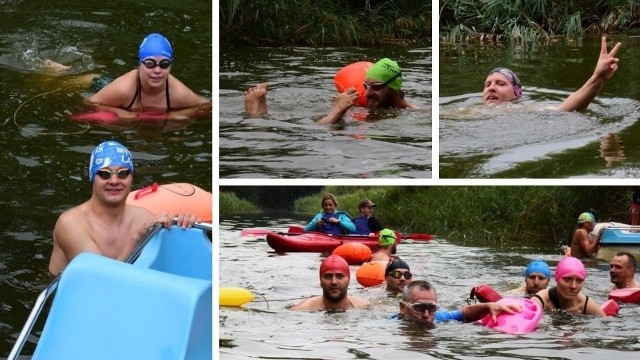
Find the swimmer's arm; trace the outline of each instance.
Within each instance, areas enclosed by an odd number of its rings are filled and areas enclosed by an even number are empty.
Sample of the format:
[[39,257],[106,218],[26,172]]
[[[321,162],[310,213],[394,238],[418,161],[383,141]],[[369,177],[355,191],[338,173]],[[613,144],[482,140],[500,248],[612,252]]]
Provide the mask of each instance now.
[[348,110],[353,107],[359,95],[356,89],[352,87],[353,88],[348,88],[345,92],[341,93],[336,97],[334,105],[330,113],[321,119],[316,123],[321,124],[332,124],[340,121]]
[[318,124],[326,125],[327,124],[332,124],[337,122],[341,120],[346,112],[349,108],[343,109],[339,109],[335,106],[328,115],[317,121]]
[[108,105],[96,103],[91,103],[95,108],[97,110],[108,111],[115,114],[118,118],[123,119],[135,119],[136,117],[136,113],[123,109],[119,107]]
[[587,314],[606,316],[605,312],[604,312],[598,304],[592,299],[588,299],[588,301],[586,311]]
[[613,75],[617,69],[619,59],[614,57],[622,45],[618,42],[609,53],[607,50],[606,39],[604,35],[601,40],[601,49],[598,61],[592,75],[583,86],[565,100],[557,109],[563,111],[569,111],[582,110],[586,108]]
[[[67,263],[69,262],[79,254],[83,252],[88,252],[101,255],[102,253],[95,242],[92,239],[90,234],[85,231],[84,227],[78,225],[76,219],[63,213],[59,218],[55,225],[53,233],[54,243],[54,248],[57,247],[63,253]],[[53,275],[57,274],[51,266],[52,262],[50,264],[50,270]]]
[[176,120],[185,119],[211,117],[212,103],[208,101],[195,106],[187,108],[176,110],[172,110],[167,113],[167,118],[170,119],[178,119]]

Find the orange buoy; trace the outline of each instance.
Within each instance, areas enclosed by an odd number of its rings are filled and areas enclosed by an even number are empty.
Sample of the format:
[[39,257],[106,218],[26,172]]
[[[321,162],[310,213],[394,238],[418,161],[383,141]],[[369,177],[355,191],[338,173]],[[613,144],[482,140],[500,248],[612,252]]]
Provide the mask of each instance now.
[[367,262],[363,264],[356,271],[356,278],[359,284],[365,287],[369,287],[381,284],[385,281],[385,271],[387,263],[386,261],[373,261],[371,262]]
[[362,243],[356,242],[348,242],[350,243],[345,243],[339,246],[333,250],[332,255],[337,255],[342,257],[346,260],[349,265],[359,265],[370,260],[372,256],[372,252],[370,248],[366,245]]
[[195,214],[204,222],[212,222],[212,194],[194,185],[187,183],[173,183],[161,185],[155,183],[152,185],[132,192],[128,195],[126,203],[144,208],[157,215],[163,213],[174,215],[181,213],[190,213]]
[[338,92],[341,93],[345,92],[349,87],[355,87],[359,94],[358,98],[356,101],[356,105],[361,106],[365,106],[366,104],[365,90],[363,85],[368,69],[373,65],[371,62],[361,61],[347,65],[339,70],[334,77],[334,83]]

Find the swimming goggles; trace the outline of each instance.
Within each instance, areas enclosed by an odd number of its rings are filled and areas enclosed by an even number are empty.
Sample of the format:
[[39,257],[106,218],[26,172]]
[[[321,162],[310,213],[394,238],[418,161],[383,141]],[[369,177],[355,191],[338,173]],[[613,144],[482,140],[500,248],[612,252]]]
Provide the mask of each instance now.
[[170,67],[172,63],[172,61],[168,59],[163,59],[158,62],[155,61],[157,60],[151,59],[146,59],[140,62],[146,67],[146,68],[151,69],[155,68],[156,66],[160,66],[161,69],[166,69]]
[[438,304],[429,302],[424,303],[420,302],[416,303],[408,303],[404,301],[402,301],[403,303],[414,311],[421,314],[427,311],[431,314],[433,314],[437,311],[439,307]]
[[406,278],[407,280],[412,278],[412,273],[411,273],[408,271],[404,272],[404,273],[398,270],[395,270],[387,274],[395,279],[399,279],[404,276],[405,280]]
[[96,175],[100,177],[101,179],[105,180],[109,180],[114,173],[118,178],[119,179],[126,179],[129,175],[131,173],[130,170],[126,169],[120,169],[116,171],[106,170],[100,170],[96,172]]
[[363,86],[365,90],[369,89],[370,86],[373,91],[379,91],[392,82],[400,76],[403,74],[399,71],[398,73],[383,83],[371,83],[363,82]]

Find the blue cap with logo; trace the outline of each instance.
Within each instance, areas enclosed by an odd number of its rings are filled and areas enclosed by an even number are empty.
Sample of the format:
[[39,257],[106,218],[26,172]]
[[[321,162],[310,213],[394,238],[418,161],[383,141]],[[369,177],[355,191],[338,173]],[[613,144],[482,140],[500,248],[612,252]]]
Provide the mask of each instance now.
[[96,146],[91,155],[89,169],[89,176],[90,182],[93,182],[95,176],[98,171],[103,168],[113,166],[122,167],[127,169],[133,174],[133,167],[132,156],[128,149],[121,144],[115,141],[106,141]]

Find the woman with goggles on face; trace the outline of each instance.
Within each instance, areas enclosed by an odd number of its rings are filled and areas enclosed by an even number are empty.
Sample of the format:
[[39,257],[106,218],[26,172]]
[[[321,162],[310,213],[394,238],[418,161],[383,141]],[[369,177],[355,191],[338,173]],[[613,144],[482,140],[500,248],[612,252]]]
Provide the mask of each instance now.
[[151,112],[158,113],[166,113],[167,118],[191,117],[199,111],[204,104],[210,112],[210,100],[196,94],[170,73],[172,64],[174,59],[171,45],[165,36],[157,33],[153,33],[145,37],[139,47],[138,60],[138,67],[117,78],[95,93],[89,100],[97,105],[99,109],[113,112],[121,118],[136,118],[139,113]]

